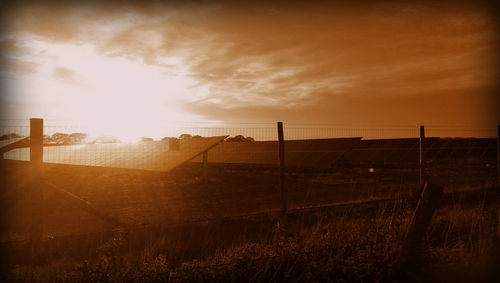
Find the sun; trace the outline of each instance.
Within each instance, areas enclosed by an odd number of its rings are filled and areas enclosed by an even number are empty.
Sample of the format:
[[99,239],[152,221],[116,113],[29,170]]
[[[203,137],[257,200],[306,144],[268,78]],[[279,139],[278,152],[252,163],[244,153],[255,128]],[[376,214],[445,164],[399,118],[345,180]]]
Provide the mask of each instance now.
[[[38,116],[58,117],[87,130],[90,135],[96,136],[105,135],[114,136],[124,141],[135,141],[143,137],[161,138],[169,133],[169,129],[177,127],[179,122],[188,121],[204,121],[203,117],[185,111],[182,105],[192,97],[200,94],[193,87],[197,82],[190,74],[181,57],[160,58],[160,64],[146,64],[142,60],[98,53],[92,45],[52,44],[36,42],[31,47],[45,50],[46,57],[40,73],[31,77],[28,83],[24,83],[25,91],[30,95],[44,96],[40,101],[46,104],[45,113]],[[176,63],[165,67],[163,62]],[[29,89],[36,90],[36,93],[29,93]],[[26,90],[27,85],[31,86]]]

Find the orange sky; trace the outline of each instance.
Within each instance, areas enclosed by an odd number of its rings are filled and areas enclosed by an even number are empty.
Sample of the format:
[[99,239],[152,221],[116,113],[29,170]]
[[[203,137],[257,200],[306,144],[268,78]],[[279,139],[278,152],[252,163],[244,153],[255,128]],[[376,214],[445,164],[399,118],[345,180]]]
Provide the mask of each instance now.
[[98,4],[52,4],[21,3],[13,1],[3,6],[1,42],[2,118],[20,118],[39,117],[68,120],[106,129],[126,124],[123,130],[154,136],[159,120],[163,125],[181,121],[221,124],[238,122],[253,123],[283,121],[289,124],[337,124],[357,126],[413,125],[462,126],[473,128],[494,127],[500,123],[498,76],[498,25],[489,5],[435,4],[431,2],[405,1],[347,4],[284,2],[277,4],[222,1],[164,4],[157,2]]

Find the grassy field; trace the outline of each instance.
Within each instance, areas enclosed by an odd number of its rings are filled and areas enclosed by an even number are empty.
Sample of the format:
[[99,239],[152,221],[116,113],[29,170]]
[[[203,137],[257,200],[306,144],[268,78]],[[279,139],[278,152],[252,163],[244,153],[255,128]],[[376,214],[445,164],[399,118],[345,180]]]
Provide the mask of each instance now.
[[[241,281],[384,281],[397,277],[395,266],[419,192],[417,169],[378,169],[373,173],[364,168],[347,168],[318,171],[290,169],[286,175],[290,212],[285,223],[278,212],[280,206],[278,170],[274,166],[210,164],[208,180],[202,180],[200,164],[190,163],[169,173],[63,165],[50,165],[45,168],[42,184],[32,184],[37,177],[29,174],[25,164],[17,162],[4,162],[2,168],[3,191],[2,200],[2,244],[5,276],[12,281],[125,281],[218,281],[224,280]],[[476,190],[491,185],[491,172],[468,169],[469,175],[449,171],[435,172],[430,177],[445,187],[447,193],[434,217],[426,237],[417,275],[423,278],[437,280],[486,278],[495,236],[498,202],[498,190]],[[71,203],[55,191],[45,187],[42,254],[35,264],[31,263],[28,241],[30,218],[29,190],[42,188],[43,183],[65,190],[125,224],[127,229],[116,227]]]

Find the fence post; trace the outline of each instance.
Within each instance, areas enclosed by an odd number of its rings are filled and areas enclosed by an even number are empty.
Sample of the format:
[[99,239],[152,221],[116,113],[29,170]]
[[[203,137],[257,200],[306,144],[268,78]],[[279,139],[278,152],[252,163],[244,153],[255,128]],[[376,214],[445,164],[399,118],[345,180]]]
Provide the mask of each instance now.
[[492,239],[493,245],[489,249],[487,253],[487,259],[486,272],[484,272],[484,278],[480,278],[479,282],[496,282],[500,276],[500,208],[497,208],[496,213],[496,231],[493,231]]
[[280,172],[280,179],[281,201],[281,211],[283,215],[285,215],[287,210],[287,200],[285,182],[285,157],[284,144],[283,123],[281,122],[277,122],[278,134],[279,146],[279,150]]
[[420,128],[419,148],[420,155],[419,158],[419,183],[421,187],[424,184],[425,180],[425,172],[424,153],[424,149],[425,133],[425,129],[423,125],[421,125]]
[[497,211],[497,222],[496,237],[499,241],[500,239],[500,208],[498,208]]
[[36,259],[39,252],[39,244],[42,236],[43,228],[43,217],[44,195],[42,182],[43,172],[43,119],[37,118],[32,118],[30,121],[30,138],[29,142],[30,150],[30,173],[32,178],[31,183],[31,199],[30,203],[31,209],[31,220],[29,232],[30,232],[31,250],[31,257],[33,261]]
[[443,194],[443,187],[433,184],[428,184],[426,183],[423,189],[409,228],[404,242],[402,247],[400,264],[401,272],[405,273],[410,268],[412,263],[416,262],[416,258],[418,258],[418,253],[421,243],[435,210],[436,209]]
[[203,176],[203,180],[206,181],[208,180],[208,151],[204,151],[202,155],[202,164]]
[[500,184],[500,125],[498,125],[497,128],[497,183]]

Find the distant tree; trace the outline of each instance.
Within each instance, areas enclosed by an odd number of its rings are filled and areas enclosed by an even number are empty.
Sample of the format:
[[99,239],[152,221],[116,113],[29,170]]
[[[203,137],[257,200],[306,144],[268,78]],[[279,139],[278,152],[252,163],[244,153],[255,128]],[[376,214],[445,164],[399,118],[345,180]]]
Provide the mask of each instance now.
[[50,137],[49,141],[50,143],[61,144],[69,144],[69,135],[64,133],[55,133]]
[[102,137],[98,137],[89,143],[92,143],[90,144],[99,143],[118,143],[122,142],[118,139],[112,136],[100,136]]
[[154,141],[153,138],[147,137],[142,137],[141,140],[141,142],[150,142]]
[[229,142],[252,142],[255,140],[251,137],[245,137],[242,135],[238,135],[236,136],[227,138],[226,141]]
[[84,142],[87,138],[89,134],[83,133],[73,133],[69,134],[61,133],[54,133],[52,136],[44,135],[44,143],[53,144],[60,144],[65,145],[80,144]]
[[69,142],[72,144],[80,144],[84,142],[87,139],[88,135],[89,134],[83,133],[71,133],[69,137]]
[[179,137],[179,139],[187,139],[192,138],[192,135],[188,134],[181,134]]

